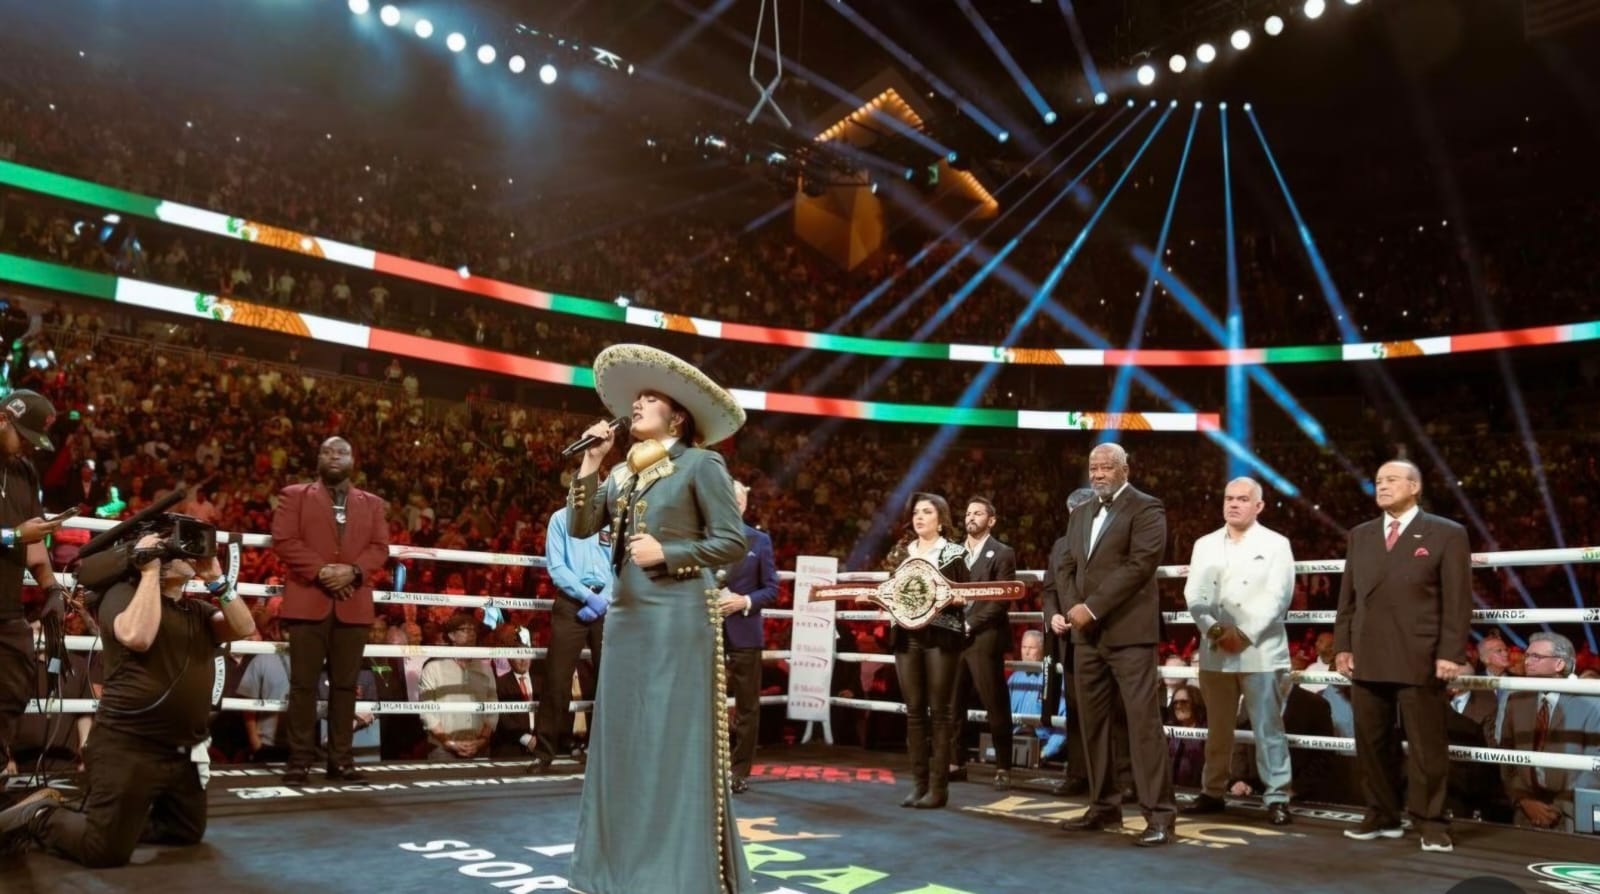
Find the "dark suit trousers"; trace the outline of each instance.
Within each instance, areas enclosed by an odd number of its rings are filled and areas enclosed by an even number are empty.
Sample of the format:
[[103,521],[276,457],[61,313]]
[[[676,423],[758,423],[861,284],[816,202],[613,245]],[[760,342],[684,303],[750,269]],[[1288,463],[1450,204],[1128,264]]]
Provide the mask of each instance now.
[[732,771],[735,778],[743,779],[749,777],[759,736],[760,698],[762,663],[760,648],[727,649],[728,688],[735,700],[735,716],[732,731]]
[[966,716],[974,691],[988,716],[988,725],[995,750],[996,765],[999,769],[1010,770],[1012,762],[1013,723],[1010,708],[1010,698],[1004,671],[1004,654],[999,645],[1000,631],[988,628],[977,633],[962,652],[953,689],[952,719],[953,727],[952,755],[957,766],[965,765],[968,751],[962,744],[966,728]]
[[[1087,782],[1088,775],[1085,739],[1076,726],[1081,711],[1076,680],[1074,650],[1070,642],[1047,631],[1045,639],[1047,660],[1061,664],[1063,672],[1057,674],[1053,662],[1047,673],[1043,703],[1047,711],[1053,713],[1065,697],[1066,717],[1062,725],[1067,732],[1067,751],[1063,777],[1068,782]],[[1113,756],[1117,789],[1123,792],[1132,788],[1132,774],[1125,713],[1119,700],[1112,703],[1114,715],[1111,725]]]
[[1154,647],[1143,645],[1116,648],[1077,643],[1074,650],[1080,711],[1078,730],[1085,740],[1092,810],[1103,815],[1121,816],[1120,788],[1116,783],[1113,740],[1114,702],[1119,698],[1125,710],[1134,786],[1143,815],[1151,827],[1171,828],[1175,824],[1176,810],[1167,740],[1162,722],[1160,684]]
[[557,756],[562,740],[571,736],[573,722],[570,710],[573,674],[582,649],[587,646],[591,653],[591,664],[598,680],[604,624],[603,618],[586,625],[576,619],[580,606],[565,596],[558,596],[554,601],[543,685],[535,717],[536,755],[552,759]]
[[138,843],[192,845],[201,842],[207,825],[207,800],[197,770],[186,749],[166,748],[98,724],[84,749],[89,789],[82,812],[60,808],[52,809],[39,828],[39,839],[48,851],[92,868],[125,866]]
[[[1353,681],[1352,693],[1357,765],[1367,806],[1385,821],[1400,820],[1399,767],[1406,766],[1406,810],[1422,832],[1447,826],[1443,816],[1449,772],[1448,740],[1446,718],[1447,706],[1440,681],[1434,680],[1423,686]],[[1404,759],[1395,722],[1397,709],[1408,745]]]
[[355,692],[370,626],[339,623],[334,611],[321,621],[284,620],[283,626],[289,639],[290,685],[288,716],[289,766],[308,769],[315,759],[317,742],[317,703],[319,679],[325,664],[329,675],[327,766],[339,768],[352,766],[354,762],[352,744],[355,708]]

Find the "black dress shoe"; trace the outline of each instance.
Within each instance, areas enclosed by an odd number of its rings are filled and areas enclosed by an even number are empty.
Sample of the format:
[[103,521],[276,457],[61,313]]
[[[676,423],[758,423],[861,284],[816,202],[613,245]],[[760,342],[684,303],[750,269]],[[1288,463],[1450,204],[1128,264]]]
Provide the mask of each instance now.
[[1287,803],[1277,802],[1268,806],[1269,824],[1276,826],[1284,826],[1292,823],[1292,818]]
[[992,783],[993,789],[997,791],[1009,791],[1011,779],[1009,770],[996,770]]
[[1070,780],[1062,779],[1052,783],[1051,792],[1054,796],[1063,797],[1082,795],[1088,793],[1088,784],[1082,780]]
[[1072,832],[1118,830],[1122,828],[1123,822],[1122,817],[1118,814],[1096,813],[1091,811],[1077,818],[1060,821],[1058,825],[1059,829]]
[[1170,844],[1174,837],[1172,827],[1150,826],[1134,841],[1135,845],[1141,847],[1155,847]]
[[741,794],[746,793],[749,789],[749,783],[744,777],[738,777],[733,780],[731,784],[731,791],[735,794]]
[[548,755],[537,755],[526,769],[526,774],[537,775],[545,773],[552,763],[552,758]]
[[1186,815],[1203,815],[1223,813],[1227,804],[1223,799],[1204,794],[1200,794],[1191,805],[1182,808],[1180,812]]
[[342,767],[327,767],[325,776],[328,781],[341,781],[357,783],[366,781],[368,777],[365,773],[358,770],[353,765]]
[[914,788],[900,803],[901,808],[912,808],[916,807],[919,801],[928,795],[928,790],[925,785]]
[[305,767],[299,767],[292,766],[287,767],[282,777],[282,782],[286,785],[303,785],[307,784],[309,777],[309,769]]

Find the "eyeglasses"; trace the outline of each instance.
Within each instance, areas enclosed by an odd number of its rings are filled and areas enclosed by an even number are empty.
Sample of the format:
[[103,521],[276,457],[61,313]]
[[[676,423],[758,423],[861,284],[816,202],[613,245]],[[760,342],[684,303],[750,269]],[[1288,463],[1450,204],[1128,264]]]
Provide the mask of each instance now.
[[1562,657],[1553,653],[1533,653],[1529,652],[1524,654],[1524,660],[1547,659],[1556,659]]

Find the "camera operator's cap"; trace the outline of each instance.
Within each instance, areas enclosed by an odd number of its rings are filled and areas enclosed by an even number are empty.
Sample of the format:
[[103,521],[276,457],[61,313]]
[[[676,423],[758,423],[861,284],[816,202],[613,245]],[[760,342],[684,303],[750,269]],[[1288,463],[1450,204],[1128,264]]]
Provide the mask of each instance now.
[[25,441],[40,449],[54,451],[54,445],[45,433],[51,419],[56,413],[53,403],[33,390],[18,389],[5,396],[3,400],[3,409],[13,427]]

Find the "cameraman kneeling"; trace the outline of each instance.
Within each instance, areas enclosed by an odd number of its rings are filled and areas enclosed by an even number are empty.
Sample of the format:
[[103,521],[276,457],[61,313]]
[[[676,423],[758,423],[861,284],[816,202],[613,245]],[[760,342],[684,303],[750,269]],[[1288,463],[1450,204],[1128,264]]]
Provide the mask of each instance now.
[[[198,571],[187,559],[149,559],[140,564],[137,585],[126,580],[110,586],[101,601],[98,617],[105,639],[105,683],[92,734],[85,749],[89,789],[82,812],[60,808],[55,796],[36,799],[0,813],[0,853],[31,843],[92,868],[126,865],[138,842],[189,845],[200,842],[206,827],[206,796],[192,753],[206,738],[218,644],[247,637],[255,627],[247,607],[226,587],[216,558],[197,559],[199,576],[221,601],[221,611],[206,602],[184,598],[183,588]],[[150,533],[137,542],[135,562],[160,552],[162,538]]]

